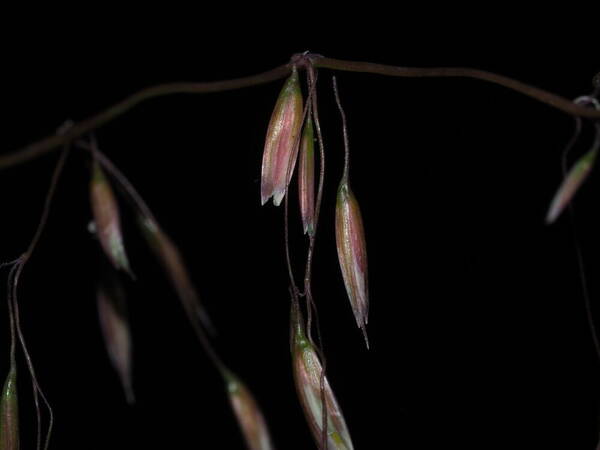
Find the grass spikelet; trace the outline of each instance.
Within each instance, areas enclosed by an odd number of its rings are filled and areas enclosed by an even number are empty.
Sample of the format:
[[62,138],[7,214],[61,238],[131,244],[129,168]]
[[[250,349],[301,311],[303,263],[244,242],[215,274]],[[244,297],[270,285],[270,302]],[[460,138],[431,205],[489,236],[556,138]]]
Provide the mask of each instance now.
[[[323,413],[321,391],[321,378],[322,368],[321,363],[315,350],[305,334],[303,320],[296,301],[292,305],[291,322],[291,341],[294,379],[299,399],[314,439],[318,446],[322,449],[323,427]],[[327,444],[329,450],[352,450],[353,446],[344,417],[328,381],[326,376],[324,382],[324,390],[327,419]]]
[[286,191],[293,172],[297,155],[297,139],[301,130],[303,114],[303,102],[299,78],[295,66],[291,75],[285,83],[279,95],[268,126],[262,162],[261,179],[261,202],[263,206],[272,196],[274,205],[280,205]]
[[175,245],[169,237],[151,217],[139,216],[138,221],[150,246],[161,264],[165,270],[179,298],[186,313],[191,320],[199,319],[201,323],[207,331],[214,334],[214,328],[207,313],[201,303],[195,287],[192,282],[185,264],[179,251]]
[[0,399],[0,450],[19,450],[19,431],[18,408],[17,383],[16,369],[14,361],[13,361],[2,391],[2,396]]
[[573,166],[569,171],[552,200],[546,219],[546,224],[551,224],[557,219],[564,209],[571,201],[577,191],[588,176],[594,164],[597,154],[597,147],[582,156]]
[[271,437],[264,417],[256,401],[251,393],[242,381],[230,372],[226,372],[225,376],[230,403],[242,432],[247,446],[249,450],[272,450],[273,448]]
[[97,303],[100,325],[109,358],[119,377],[128,403],[132,405],[135,401],[132,379],[132,348],[130,328],[127,315],[125,294],[121,285],[115,277],[111,277],[107,274],[97,287]]
[[309,116],[304,127],[301,141],[299,159],[299,186],[300,208],[303,225],[304,233],[310,236],[314,236],[315,202],[315,168],[314,145],[314,134],[312,118]]
[[105,253],[115,268],[123,270],[131,275],[130,265],[125,250],[123,242],[118,204],[112,189],[98,161],[93,161],[92,174],[90,185],[90,197],[96,230],[100,243]]
[[363,223],[359,205],[345,176],[339,185],[337,197],[335,223],[337,253],[346,289],[358,327],[362,330],[367,347],[369,346],[366,330],[368,319],[369,302],[368,293],[367,264],[366,242]]

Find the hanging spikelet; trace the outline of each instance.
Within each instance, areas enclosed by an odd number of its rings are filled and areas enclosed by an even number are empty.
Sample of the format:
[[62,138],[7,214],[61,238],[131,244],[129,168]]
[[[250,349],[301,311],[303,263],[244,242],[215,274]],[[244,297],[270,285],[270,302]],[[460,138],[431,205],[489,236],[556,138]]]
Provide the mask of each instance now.
[[94,160],[92,170],[92,176],[90,184],[90,197],[96,230],[100,243],[105,253],[113,265],[117,269],[121,269],[131,274],[128,258],[125,251],[120,223],[120,218],[118,204],[112,189],[98,162]]
[[273,448],[271,439],[267,425],[263,415],[256,401],[251,393],[238,377],[229,372],[226,375],[227,388],[231,405],[241,429],[248,449],[253,450],[272,450]]
[[552,201],[546,219],[546,223],[549,224],[554,222],[570,202],[581,185],[588,176],[591,171],[597,155],[597,148],[595,148],[585,154],[575,163],[566,176],[561,184]]
[[337,195],[335,221],[336,243],[339,262],[345,286],[358,327],[362,330],[367,348],[370,347],[366,331],[369,309],[366,242],[363,221],[359,205],[350,187],[349,177],[350,156],[348,132],[345,113],[341,103],[335,77],[333,77],[333,86],[336,102],[342,119],[345,156],[343,175],[338,188]]
[[304,232],[310,236],[314,236],[315,200],[315,174],[314,143],[314,135],[312,118],[309,116],[304,127],[301,142],[299,158],[299,186],[300,208]]
[[200,302],[197,292],[190,278],[189,274],[182,257],[178,249],[168,236],[152,218],[144,216],[139,216],[138,221],[151,248],[165,270],[190,320],[200,319],[201,323],[209,332],[214,333],[214,329],[208,315]]
[[[322,367],[318,355],[305,334],[303,320],[297,304],[294,302],[292,306],[291,321],[291,339],[294,379],[298,396],[308,423],[316,443],[321,449],[323,441],[323,406],[321,394],[321,379]],[[353,446],[344,417],[326,377],[324,377],[324,390],[327,420],[327,440],[328,450],[352,450]]]
[[270,120],[267,132],[262,162],[261,191],[261,201],[263,205],[273,196],[273,203],[277,206],[281,203],[286,191],[293,172],[297,155],[297,143],[302,124],[303,108],[303,103],[299,79],[295,66],[291,75],[287,80],[280,93]]
[[110,361],[118,374],[128,403],[132,405],[135,401],[132,380],[132,349],[130,328],[127,315],[124,291],[116,278],[111,277],[107,274],[97,288],[97,303],[100,325]]
[[15,365],[13,361],[7,378],[5,382],[0,400],[0,450],[19,450],[19,433],[18,406],[16,370]]
[[345,176],[339,185],[337,197],[335,226],[338,257],[346,289],[358,327],[363,331],[367,348],[369,345],[365,326],[368,322],[369,303],[368,294],[367,259],[365,235],[360,208]]

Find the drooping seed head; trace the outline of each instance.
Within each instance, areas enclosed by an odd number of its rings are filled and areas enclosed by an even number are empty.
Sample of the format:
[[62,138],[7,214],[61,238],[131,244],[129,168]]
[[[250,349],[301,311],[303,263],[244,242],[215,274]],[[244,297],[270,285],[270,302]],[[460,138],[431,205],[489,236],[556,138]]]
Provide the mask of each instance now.
[[335,224],[336,234],[336,243],[339,262],[347,292],[358,327],[363,331],[367,347],[369,346],[366,330],[368,319],[369,302],[368,293],[367,264],[366,242],[363,223],[359,205],[345,176],[339,186],[337,195]]
[[303,108],[303,102],[299,79],[295,66],[291,75],[285,83],[280,93],[270,120],[267,132],[262,163],[261,188],[261,201],[263,205],[273,196],[273,203],[277,206],[281,203],[294,170],[297,154],[297,143],[302,124]]
[[593,149],[584,155],[574,164],[561,184],[552,201],[546,219],[546,223],[550,224],[554,222],[570,202],[581,185],[588,176],[592,168],[596,158],[597,150]]
[[135,401],[132,380],[132,348],[130,331],[126,308],[125,297],[123,290],[116,278],[102,280],[104,281],[97,286],[97,303],[100,325],[109,358],[119,377],[124,390],[127,402],[132,405]]
[[94,160],[92,171],[92,176],[90,184],[90,197],[96,230],[101,246],[111,262],[116,269],[121,269],[131,274],[128,258],[125,251],[120,223],[120,218],[118,204],[112,189],[98,162]]
[[[323,438],[323,407],[321,387],[321,381],[322,367],[318,355],[305,334],[303,320],[297,305],[293,305],[291,317],[291,339],[293,366],[293,372],[297,393],[310,429],[319,448],[322,448]],[[353,446],[350,435],[341,410],[326,377],[324,377],[324,393],[326,409],[327,427],[327,444],[329,450],[352,450]]]
[[226,376],[227,388],[231,405],[243,434],[248,449],[253,450],[273,450],[272,442],[266,422],[262,413],[252,394],[242,382],[234,375],[229,372]]
[[200,300],[195,287],[192,282],[186,266],[178,249],[169,237],[152,218],[139,215],[138,221],[145,237],[154,253],[166,272],[168,277],[176,292],[189,319],[192,320],[199,319],[204,327],[210,332],[214,334],[214,328],[210,319]]
[[315,202],[315,177],[314,144],[314,135],[312,118],[308,117],[305,125],[303,131],[300,148],[299,165],[299,186],[300,208],[304,231],[310,236],[314,236]]
[[19,450],[19,430],[18,403],[16,379],[16,368],[12,365],[5,383],[0,400],[0,450]]

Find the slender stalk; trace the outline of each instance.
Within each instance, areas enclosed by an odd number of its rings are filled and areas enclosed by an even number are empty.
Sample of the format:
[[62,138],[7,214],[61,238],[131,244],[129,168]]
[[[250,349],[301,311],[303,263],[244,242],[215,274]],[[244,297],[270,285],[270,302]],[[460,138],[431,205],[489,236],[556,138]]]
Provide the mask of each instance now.
[[197,322],[193,321],[189,321],[203,349],[212,363],[220,374],[225,378],[230,372],[217,352],[211,343],[205,332],[202,328]]
[[291,253],[289,242],[289,217],[288,210],[289,212],[288,203],[289,196],[286,191],[284,199],[284,242],[286,261],[286,265],[288,273],[290,285],[290,290],[291,290],[293,299],[297,299],[299,294],[299,290],[295,281],[294,270],[293,272]]
[[[37,443],[36,448],[41,450],[41,414],[39,402],[39,397],[41,397],[48,410],[49,416],[48,429],[45,440],[44,449],[48,448],[53,427],[54,421],[53,411],[49,403],[38,382],[34,366],[29,352],[27,346],[20,322],[20,317],[17,293],[18,289],[18,283],[26,264],[29,260],[38,243],[47,222],[57,185],[63,170],[71,146],[66,146],[62,152],[53,173],[48,191],[46,195],[41,217],[33,236],[25,252],[17,259],[9,276],[9,287],[10,293],[9,300],[11,303],[11,312],[14,316],[15,327],[29,371],[33,386],[33,396],[36,409],[37,421]],[[11,344],[11,352],[15,351]],[[10,358],[15,358],[12,354]]]
[[594,88],[594,89],[591,95],[593,97],[598,98],[600,95],[600,72],[599,72],[593,77],[592,84]]
[[16,326],[13,307],[12,300],[12,293],[11,282],[14,275],[14,271],[16,270],[16,262],[14,262],[9,272],[7,286],[7,300],[9,317],[10,331],[10,364],[13,368],[16,364]]
[[342,180],[348,183],[349,173],[350,158],[349,145],[349,141],[347,127],[346,117],[345,112],[341,104],[339,93],[337,85],[336,77],[334,75],[333,80],[333,87],[336,104],[340,113],[342,121],[342,125],[344,146],[344,163]]
[[[319,146],[319,180],[316,199],[314,217],[314,230],[312,236],[309,236],[309,244],[307,254],[304,281],[304,293],[307,300],[307,335],[310,342],[316,350],[324,368],[326,364],[324,354],[322,350],[322,343],[318,313],[312,294],[311,282],[312,278],[312,264],[314,255],[315,243],[317,234],[319,214],[322,201],[325,171],[325,159],[323,138],[322,136],[318,111],[317,88],[317,74],[313,67],[309,66],[307,70],[308,74],[310,90],[312,95],[311,102],[311,112],[317,135],[317,139]],[[316,322],[317,336],[319,345],[315,345],[312,336],[312,316],[314,312]]]
[[235,79],[210,82],[183,82],[155,85],[139,91],[99,113],[74,125],[67,133],[48,137],[0,157],[0,169],[22,164],[56,149],[102,126],[127,112],[140,103],[150,99],[175,94],[203,94],[229,91],[268,83],[283,78],[289,74],[294,64],[301,68],[311,65],[317,68],[331,69],[340,71],[370,73],[388,76],[414,78],[436,77],[451,78],[462,77],[482,80],[508,88],[574,116],[592,119],[600,119],[600,112],[578,105],[563,97],[505,76],[477,69],[448,67],[436,68],[421,68],[394,66],[365,62],[341,60],[311,54],[293,55],[291,62],[259,74]]
[[322,417],[322,447],[327,450],[328,442],[328,423],[327,418],[328,414],[327,409],[325,386],[326,371],[327,367],[326,358],[323,349],[323,344],[318,313],[312,294],[311,280],[312,274],[312,264],[319,220],[319,214],[322,201],[325,171],[325,162],[324,143],[321,130],[318,112],[317,87],[317,74],[311,63],[308,68],[308,75],[312,93],[312,99],[311,110],[318,139],[320,160],[319,179],[314,217],[314,229],[313,234],[310,238],[305,273],[304,285],[307,302],[307,309],[309,312],[313,311],[315,316],[318,342],[318,345],[315,345],[312,338],[312,316],[309,314],[307,326],[309,340],[315,349],[321,361],[320,389]]
[[[582,248],[576,226],[576,221],[575,210],[572,202],[568,205],[573,244],[575,249],[578,268],[587,321],[596,354],[600,361],[600,341],[594,321],[593,311],[586,274]],[[577,117],[575,130],[563,153],[563,157],[561,162],[562,166],[563,176],[566,176],[567,172],[566,158],[571,149],[574,145],[581,131],[581,122]],[[596,133],[592,149],[600,147],[600,125],[596,124]]]
[[[310,342],[320,351],[322,344],[318,314],[312,295],[311,287],[312,273],[312,264],[314,256],[315,243],[318,229],[319,217],[322,201],[325,176],[325,155],[324,142],[321,130],[318,111],[317,88],[317,74],[313,66],[309,66],[307,70],[311,87],[313,94],[312,98],[311,111],[316,132],[319,149],[319,181],[317,191],[317,196],[315,205],[314,230],[313,234],[309,239],[309,246],[307,254],[304,283],[305,294],[307,299],[307,309],[308,313],[307,332]],[[317,334],[319,342],[319,346],[314,345],[312,338],[312,310],[314,310],[316,322]],[[325,372],[325,365],[324,355],[320,354],[322,360],[323,370]]]

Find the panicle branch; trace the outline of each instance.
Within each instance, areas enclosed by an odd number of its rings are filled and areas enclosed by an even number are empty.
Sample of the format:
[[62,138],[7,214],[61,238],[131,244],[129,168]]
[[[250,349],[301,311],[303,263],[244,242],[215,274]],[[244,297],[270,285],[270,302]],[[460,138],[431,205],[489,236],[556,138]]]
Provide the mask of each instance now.
[[288,76],[294,67],[303,68],[310,66],[341,71],[369,73],[395,77],[418,78],[436,77],[447,78],[463,77],[481,80],[513,90],[573,116],[591,119],[600,119],[600,111],[595,111],[578,105],[563,97],[502,75],[477,69],[452,67],[430,68],[402,67],[365,62],[341,60],[314,54],[306,53],[293,56],[291,62],[262,73],[246,77],[212,82],[189,83],[183,82],[157,85],[142,90],[99,113],[74,125],[67,134],[50,136],[0,157],[0,169],[18,165],[39,157],[87,134],[129,111],[143,101],[159,97],[176,94],[206,94],[234,90],[268,83]]

